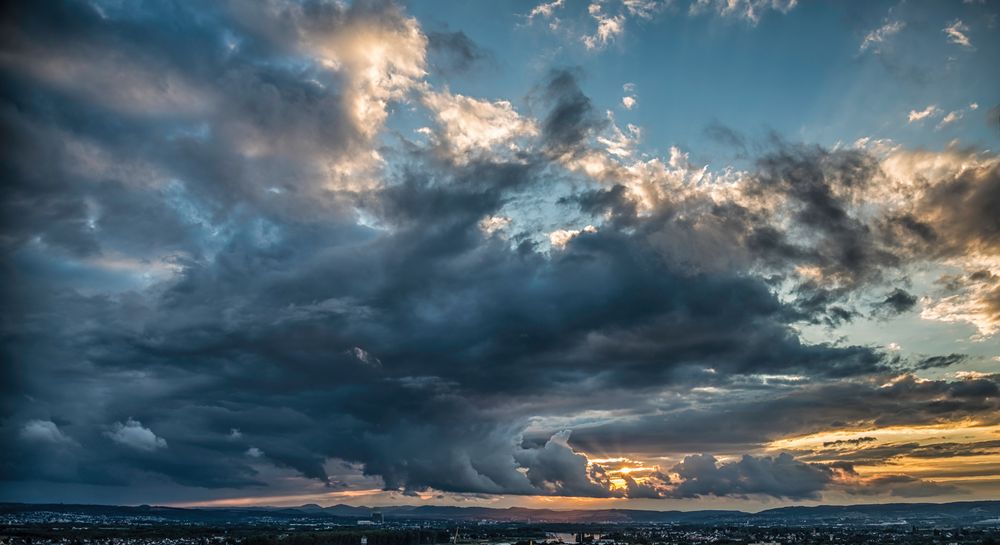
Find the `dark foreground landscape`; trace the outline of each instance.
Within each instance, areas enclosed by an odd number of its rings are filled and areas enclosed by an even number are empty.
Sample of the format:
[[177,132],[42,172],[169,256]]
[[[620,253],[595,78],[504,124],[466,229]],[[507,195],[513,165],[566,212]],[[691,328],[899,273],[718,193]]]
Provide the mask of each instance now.
[[152,506],[109,506],[57,504],[0,504],[0,545],[43,544],[47,543],[132,545],[233,544],[427,545],[442,543],[473,543],[485,545],[530,545],[582,543],[596,545],[635,544],[644,545],[698,543],[791,544],[830,543],[896,543],[987,544],[1000,543],[1000,500],[938,504],[896,504],[775,508],[755,513],[720,510],[680,511],[655,511],[620,509],[586,510],[501,509],[441,506],[401,506],[374,508],[340,505],[330,506],[211,508],[188,509]]

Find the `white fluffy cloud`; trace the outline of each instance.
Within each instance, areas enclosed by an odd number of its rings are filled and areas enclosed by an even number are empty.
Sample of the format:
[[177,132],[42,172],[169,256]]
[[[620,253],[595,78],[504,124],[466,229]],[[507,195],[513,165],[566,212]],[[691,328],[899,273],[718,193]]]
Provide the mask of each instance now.
[[150,429],[143,426],[139,421],[129,418],[124,424],[120,422],[115,422],[105,434],[108,438],[117,443],[137,450],[150,452],[159,449],[168,447],[165,439],[159,437]]
[[588,225],[580,229],[561,229],[554,231],[549,234],[549,239],[550,243],[553,248],[563,248],[574,238],[583,233],[597,233],[597,228],[592,225]]
[[484,217],[479,223],[479,228],[488,235],[492,235],[505,229],[511,224],[512,219],[506,216],[490,215],[492,216]]
[[599,3],[592,3],[587,10],[597,23],[597,27],[594,34],[585,36],[581,38],[587,49],[597,49],[605,46],[624,32],[625,17],[621,14],[613,16],[607,14]]
[[375,368],[382,368],[382,361],[361,347],[353,347],[351,351],[352,355],[361,363],[367,366]]
[[454,160],[459,163],[467,162],[471,155],[484,152],[496,152],[505,149],[516,149],[516,142],[519,138],[536,135],[538,130],[534,120],[520,116],[514,109],[510,102],[503,100],[493,102],[451,93],[446,90],[441,92],[426,92],[423,97],[423,103],[430,111],[440,129],[439,135],[441,142],[449,149]]
[[398,21],[387,20],[383,17],[359,18],[329,31],[317,31],[307,34],[305,46],[328,67],[345,74],[350,81],[347,92],[354,119],[360,129],[368,135],[373,135],[381,128],[387,116],[386,106],[390,100],[402,100],[425,76],[427,39],[415,19],[400,17]]
[[621,98],[624,107],[629,110],[633,109],[638,104],[638,100],[635,94],[635,83],[625,83],[623,86],[623,91],[626,95]]
[[20,434],[23,440],[34,442],[54,444],[55,445],[72,443],[72,440],[62,432],[54,422],[47,420],[29,420],[22,428]]
[[[637,18],[649,20],[667,4],[659,0],[622,0],[618,1],[596,0],[588,4],[587,13],[596,25],[593,32],[579,37],[579,41],[589,50],[600,50],[624,34],[626,23]],[[537,18],[549,20],[549,29],[556,30],[560,28],[560,19],[555,16],[556,11],[565,7],[565,0],[556,0],[549,2],[544,2],[536,6],[528,13],[527,18],[530,23]]]

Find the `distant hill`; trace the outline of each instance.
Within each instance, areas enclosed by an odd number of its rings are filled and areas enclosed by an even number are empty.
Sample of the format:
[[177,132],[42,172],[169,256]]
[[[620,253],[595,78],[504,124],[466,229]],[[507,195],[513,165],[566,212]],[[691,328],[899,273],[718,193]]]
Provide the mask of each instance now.
[[753,513],[726,510],[664,511],[620,509],[571,510],[442,506],[409,506],[373,507],[338,505],[323,507],[313,504],[295,507],[181,508],[154,506],[120,506],[0,503],[0,520],[78,521],[95,520],[137,521],[146,524],[257,524],[317,521],[352,525],[376,512],[382,513],[388,522],[410,520],[439,521],[449,524],[489,521],[498,523],[569,524],[607,525],[612,524],[739,524],[799,526],[848,524],[863,525],[908,524],[927,526],[964,526],[979,525],[1000,526],[1000,501],[973,501],[938,504],[920,503],[871,504],[844,506],[785,507]]

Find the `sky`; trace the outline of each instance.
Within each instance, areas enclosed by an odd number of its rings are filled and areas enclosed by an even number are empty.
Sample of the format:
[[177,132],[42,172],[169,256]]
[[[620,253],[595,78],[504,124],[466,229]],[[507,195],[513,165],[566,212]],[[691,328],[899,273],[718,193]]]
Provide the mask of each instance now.
[[265,0],[185,1],[53,0],[0,7],[0,172],[2,176],[0,372],[0,501],[204,506],[316,504],[754,510],[787,505],[1000,499],[1000,154],[1000,3],[994,1],[628,0],[494,2]]

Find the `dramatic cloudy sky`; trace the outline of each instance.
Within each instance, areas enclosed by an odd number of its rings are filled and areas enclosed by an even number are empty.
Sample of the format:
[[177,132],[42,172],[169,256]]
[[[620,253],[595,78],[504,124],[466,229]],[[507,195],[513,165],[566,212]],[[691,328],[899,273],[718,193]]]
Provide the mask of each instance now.
[[621,0],[529,2],[183,1],[55,0],[4,4],[0,26],[2,366],[0,372],[0,500],[200,505],[317,503],[753,509],[792,503],[957,500],[1000,497],[1000,23],[997,1]]

